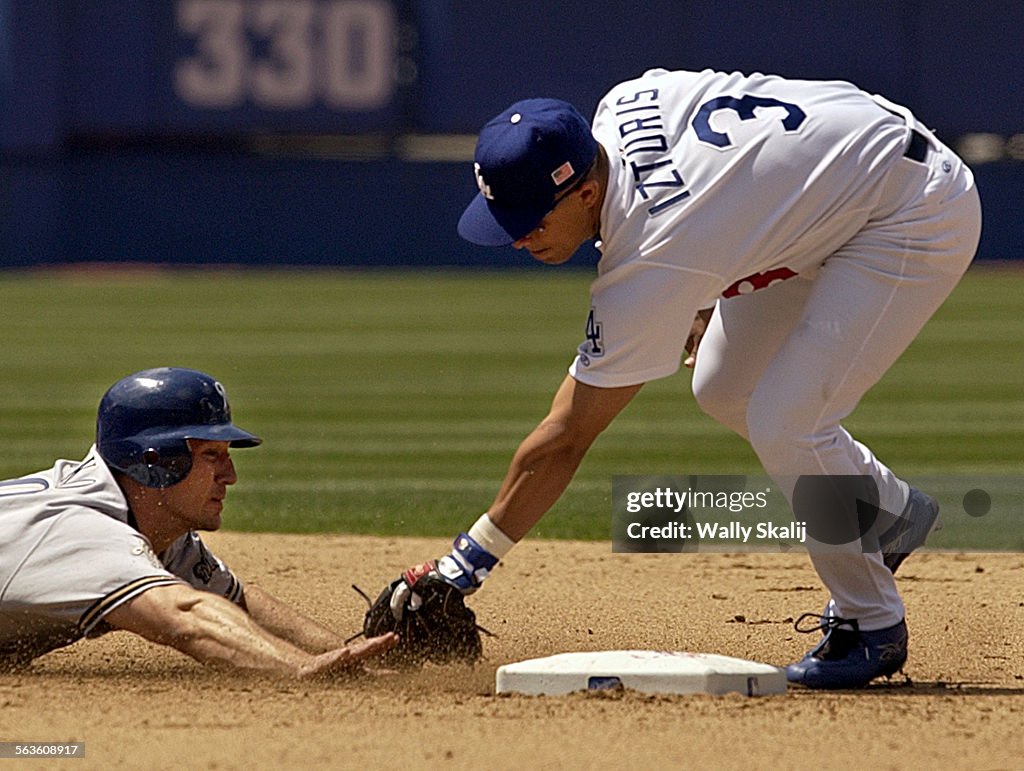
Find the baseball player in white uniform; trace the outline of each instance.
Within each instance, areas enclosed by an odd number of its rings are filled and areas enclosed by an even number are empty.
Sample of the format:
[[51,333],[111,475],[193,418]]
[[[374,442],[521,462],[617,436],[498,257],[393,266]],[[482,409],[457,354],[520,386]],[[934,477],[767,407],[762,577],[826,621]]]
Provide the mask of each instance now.
[[224,387],[207,374],[184,368],[160,368],[135,373],[112,386],[100,402],[96,443],[82,461],[59,460],[51,469],[0,483],[0,671],[20,668],[53,649],[119,628],[176,648],[202,662],[301,677],[323,677],[348,672],[365,659],[392,646],[396,640],[389,635],[349,646],[336,634],[255,587],[246,587],[203,543],[196,530],[217,530],[226,487],[237,481],[229,448],[257,446],[262,440],[233,424]]
[[[479,245],[513,245],[547,264],[564,264],[586,240],[595,239],[601,255],[582,342],[547,416],[519,447],[494,503],[436,564],[440,573],[470,593],[562,494],[590,444],[648,380],[672,375],[699,340],[692,389],[701,408],[746,439],[808,527],[811,561],[833,597],[817,625],[825,636],[802,660],[787,667],[789,680],[816,688],[857,687],[900,670],[907,656],[907,629],[893,574],[907,554],[922,543],[938,519],[935,500],[908,485],[841,426],[861,397],[892,365],[955,286],[973,258],[980,232],[980,202],[969,169],[906,109],[845,82],[800,81],[758,74],[653,70],[614,87],[598,104],[592,127],[566,102],[544,98],[519,101],[487,123],[478,137],[474,168],[480,191],[458,222],[461,236]],[[876,515],[862,520],[865,501]]]

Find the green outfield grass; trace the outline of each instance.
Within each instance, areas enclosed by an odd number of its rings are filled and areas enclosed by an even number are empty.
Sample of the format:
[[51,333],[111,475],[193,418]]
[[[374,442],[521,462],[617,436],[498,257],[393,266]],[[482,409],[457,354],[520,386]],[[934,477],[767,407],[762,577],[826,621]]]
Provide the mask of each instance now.
[[[449,535],[467,526],[490,504],[517,444],[543,415],[582,335],[591,273],[567,269],[518,273],[442,272],[64,272],[0,273],[0,301],[5,325],[0,384],[0,479],[48,467],[55,457],[81,457],[92,440],[95,408],[106,386],[126,373],[165,363],[211,371],[228,386],[237,423],[265,437],[265,446],[235,454],[241,481],[229,496],[226,519],[234,530]],[[941,480],[976,474],[1013,480],[1024,463],[1024,273],[975,267],[896,367],[865,399],[846,425],[901,474]],[[700,413],[689,394],[689,372],[649,384],[595,445],[572,485],[534,534],[549,537],[609,538],[611,475],[757,473],[760,467],[745,443]]]

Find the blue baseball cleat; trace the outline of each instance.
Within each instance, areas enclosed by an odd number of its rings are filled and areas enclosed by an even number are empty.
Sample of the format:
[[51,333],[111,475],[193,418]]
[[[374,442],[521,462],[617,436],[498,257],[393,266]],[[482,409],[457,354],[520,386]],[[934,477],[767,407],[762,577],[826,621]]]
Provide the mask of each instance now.
[[914,550],[923,545],[932,531],[942,528],[939,519],[939,504],[930,496],[911,486],[907,505],[895,523],[878,538],[884,563],[894,575],[902,563]]
[[[803,659],[786,667],[787,681],[815,689],[849,689],[863,687],[877,677],[890,677],[901,669],[907,658],[908,632],[904,621],[883,630],[860,631],[857,621],[805,613],[793,624],[799,633],[810,633],[822,628],[824,636],[820,643],[805,655]],[[801,622],[809,618],[819,619],[819,624],[811,628],[801,628]]]

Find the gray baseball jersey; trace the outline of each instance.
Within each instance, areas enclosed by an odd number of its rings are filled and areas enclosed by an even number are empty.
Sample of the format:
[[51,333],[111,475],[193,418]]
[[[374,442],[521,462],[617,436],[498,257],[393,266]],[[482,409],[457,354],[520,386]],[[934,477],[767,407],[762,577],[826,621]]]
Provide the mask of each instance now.
[[183,582],[240,603],[243,592],[241,583],[192,531],[184,535],[158,556],[154,554],[147,539],[130,525],[128,505],[110,471],[94,447],[82,461],[59,460],[51,469],[16,479],[0,482],[0,668],[23,664],[47,652],[87,636],[96,636],[111,630],[103,621],[105,614],[152,587]]

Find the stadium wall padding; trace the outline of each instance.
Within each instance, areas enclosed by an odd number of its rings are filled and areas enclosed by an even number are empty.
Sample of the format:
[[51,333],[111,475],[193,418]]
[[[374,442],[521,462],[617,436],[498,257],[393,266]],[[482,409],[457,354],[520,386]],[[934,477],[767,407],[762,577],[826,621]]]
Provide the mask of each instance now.
[[[126,0],[0,0],[0,267],[89,262],[225,263],[263,265],[509,266],[531,263],[510,249],[484,250],[461,242],[454,224],[474,189],[468,160],[410,161],[394,149],[403,135],[473,134],[486,119],[519,97],[546,95],[569,99],[587,113],[610,85],[652,66],[757,70],[797,77],[846,78],[907,105],[952,145],[973,135],[986,151],[972,160],[986,210],[980,259],[1024,258],[1024,91],[1021,87],[1020,29],[1024,29],[1024,2],[999,0],[981,4],[940,0],[756,3],[715,0],[653,0],[639,5],[623,0],[516,0],[514,4],[456,0],[171,0],[144,4]],[[323,137],[339,140],[331,147],[371,146],[364,159],[317,149]],[[593,261],[589,250],[577,262]]]

